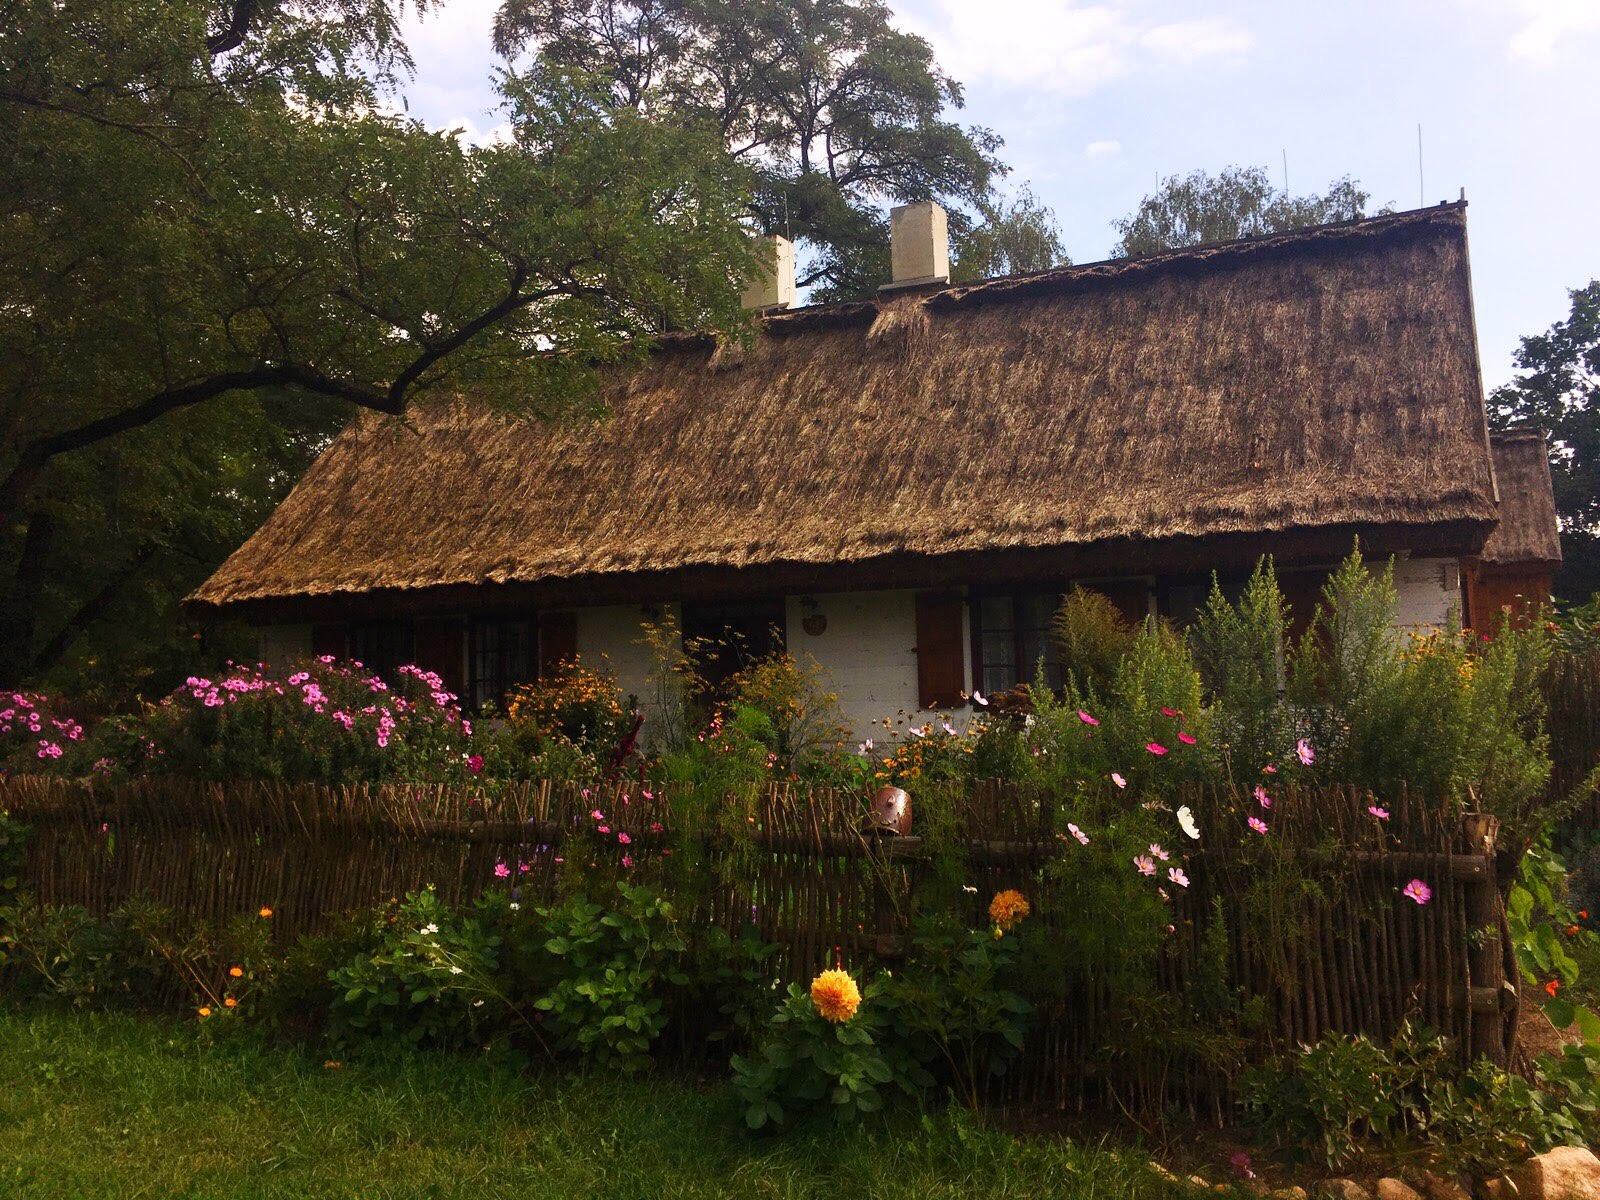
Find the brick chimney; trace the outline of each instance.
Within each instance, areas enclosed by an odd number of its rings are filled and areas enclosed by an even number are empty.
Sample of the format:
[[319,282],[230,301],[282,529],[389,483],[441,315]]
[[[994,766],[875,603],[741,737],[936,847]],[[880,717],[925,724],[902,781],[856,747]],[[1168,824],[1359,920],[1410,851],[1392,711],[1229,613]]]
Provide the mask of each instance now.
[[753,310],[786,309],[794,306],[796,299],[794,247],[788,239],[775,235],[757,238],[755,243],[758,265],[743,291],[742,304],[744,308]]
[[950,275],[947,211],[936,202],[922,201],[893,208],[890,213],[892,277],[889,289],[948,283]]

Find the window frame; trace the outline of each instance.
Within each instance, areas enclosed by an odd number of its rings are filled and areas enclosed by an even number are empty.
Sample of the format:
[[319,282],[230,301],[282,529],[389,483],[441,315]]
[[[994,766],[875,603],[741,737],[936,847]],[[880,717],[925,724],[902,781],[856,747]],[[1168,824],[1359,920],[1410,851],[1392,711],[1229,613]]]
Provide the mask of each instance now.
[[[541,675],[538,648],[538,625],[532,617],[514,616],[480,616],[469,619],[467,634],[467,676],[465,702],[472,712],[481,712],[487,703],[499,707],[508,693],[516,687],[538,681]],[[510,663],[513,653],[508,652],[504,641],[488,653],[493,655],[494,670],[486,676],[483,670],[485,654],[482,643],[483,633],[492,627],[500,635],[507,629],[516,627],[521,629],[520,670]],[[493,694],[484,694],[481,686],[488,679]]]
[[[1032,685],[1038,656],[1024,663],[1026,634],[1037,634],[1037,642],[1045,652],[1047,671],[1054,670],[1055,678],[1049,680],[1052,687],[1059,690],[1064,682],[1058,657],[1054,654],[1049,635],[1049,617],[1042,626],[1027,623],[1026,614],[1028,602],[1041,597],[1054,597],[1050,612],[1052,618],[1066,592],[1066,587],[1050,584],[1040,587],[998,588],[968,588],[968,619],[970,642],[972,692],[1006,691],[1024,684]],[[1012,661],[1008,666],[1016,678],[1005,688],[992,689],[987,685],[986,672],[990,669],[1000,669],[1001,664],[989,662],[984,656],[983,641],[986,628],[982,617],[985,601],[1008,600],[1011,607],[1011,625],[1008,631],[1012,642]]]

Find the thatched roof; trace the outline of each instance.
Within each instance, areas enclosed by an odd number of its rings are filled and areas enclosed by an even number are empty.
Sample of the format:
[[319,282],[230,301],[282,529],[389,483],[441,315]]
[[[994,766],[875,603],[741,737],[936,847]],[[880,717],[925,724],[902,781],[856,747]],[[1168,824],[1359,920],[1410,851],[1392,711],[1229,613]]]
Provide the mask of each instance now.
[[1554,500],[1546,434],[1542,430],[1521,429],[1493,434],[1492,449],[1500,506],[1500,521],[1486,542],[1480,559],[1484,564],[1503,567],[1556,565],[1562,560],[1558,524]]
[[1313,230],[767,317],[748,348],[688,335],[665,339],[643,367],[611,378],[603,397],[614,416],[579,429],[505,420],[467,407],[413,415],[414,430],[371,416],[353,421],[266,523],[193,598],[201,607],[388,590],[693,576],[695,572],[931,560],[952,555],[1125,545],[1293,530],[1450,529],[1477,550],[1496,516],[1470,297],[1463,205],[1448,205]]

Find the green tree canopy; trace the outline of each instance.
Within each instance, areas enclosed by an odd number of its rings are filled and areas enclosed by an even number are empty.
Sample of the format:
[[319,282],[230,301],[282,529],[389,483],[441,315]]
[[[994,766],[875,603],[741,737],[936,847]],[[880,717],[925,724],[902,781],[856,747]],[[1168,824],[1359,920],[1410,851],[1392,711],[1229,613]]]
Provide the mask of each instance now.
[[890,9],[878,0],[505,0],[496,24],[496,45],[510,57],[529,50],[539,62],[580,70],[607,81],[617,104],[714,130],[759,180],[751,211],[765,232],[786,233],[802,244],[806,265],[799,282],[823,299],[869,293],[888,276],[886,203],[934,198],[951,210],[957,240],[969,228],[965,210],[984,206],[1001,166],[995,155],[1001,140],[988,129],[960,127],[945,118],[945,109],[962,107],[962,88],[937,67],[927,41],[893,28]]
[[141,574],[192,555],[191,579],[272,502],[351,405],[391,413],[465,393],[512,410],[556,409],[585,394],[598,365],[642,352],[648,334],[666,327],[724,327],[739,319],[736,282],[750,262],[739,220],[748,203],[747,177],[714,134],[611,105],[603,88],[548,64],[506,78],[502,87],[515,142],[478,149],[384,111],[386,82],[405,61],[391,0],[241,1],[221,12],[206,0],[4,0],[0,15],[0,333],[0,681],[40,671],[111,598],[136,596]]
[[1370,195],[1348,176],[1334,181],[1324,193],[1295,196],[1273,186],[1265,168],[1229,166],[1214,176],[1203,171],[1165,178],[1156,192],[1145,197],[1132,215],[1112,224],[1121,236],[1112,253],[1116,256],[1130,256],[1295,229],[1365,216]]
[[1001,201],[986,202],[980,206],[983,221],[974,227],[961,242],[952,269],[952,277],[959,282],[1041,271],[1070,263],[1053,212],[1039,201],[1025,185],[1009,203]]
[[1545,333],[1524,337],[1514,356],[1517,377],[1496,389],[1490,397],[1491,420],[1498,426],[1531,425],[1550,431],[1552,476],[1557,510],[1563,525],[1563,548],[1566,559],[1560,584],[1564,595],[1580,599],[1600,588],[1600,279],[1570,292],[1571,310],[1567,318],[1552,325]]

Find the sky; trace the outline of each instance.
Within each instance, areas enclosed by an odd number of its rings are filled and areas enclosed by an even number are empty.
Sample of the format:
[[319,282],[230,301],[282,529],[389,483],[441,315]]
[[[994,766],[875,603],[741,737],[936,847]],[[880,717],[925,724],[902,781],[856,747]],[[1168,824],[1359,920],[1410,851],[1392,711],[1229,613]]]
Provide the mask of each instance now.
[[[1111,222],[1130,213],[1163,175],[1259,164],[1296,193],[1319,190],[1348,174],[1372,194],[1372,204],[1407,208],[1466,196],[1474,294],[1485,382],[1490,389],[1509,378],[1519,337],[1541,331],[1570,311],[1567,292],[1600,275],[1600,103],[1593,73],[1600,58],[1600,0],[1346,0],[1338,4],[1285,0],[890,0],[899,26],[928,38],[942,67],[965,87],[965,107],[954,118],[990,128],[1003,138],[1009,190],[1027,183],[1056,214],[1068,253],[1078,263],[1106,258],[1116,238]],[[460,127],[475,140],[491,136],[498,122],[491,78],[498,61],[488,41],[496,0],[444,0],[440,8],[409,22],[409,43],[418,69],[404,88],[409,113],[435,127]]]

